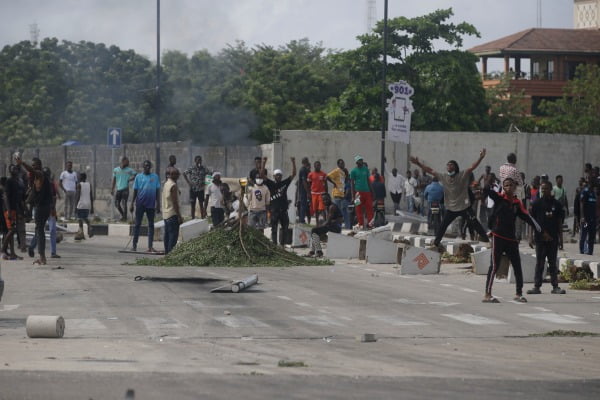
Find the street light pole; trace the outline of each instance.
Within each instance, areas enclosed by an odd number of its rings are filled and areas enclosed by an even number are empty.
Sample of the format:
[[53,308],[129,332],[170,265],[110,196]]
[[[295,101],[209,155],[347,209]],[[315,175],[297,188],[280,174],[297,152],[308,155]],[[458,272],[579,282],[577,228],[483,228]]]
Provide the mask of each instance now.
[[160,87],[160,0],[157,0],[157,36],[156,43],[157,47],[156,76],[156,122],[155,145],[156,154],[155,156],[156,172],[159,177],[161,176],[160,171],[160,126],[161,110]]
[[384,20],[383,43],[383,55],[382,78],[382,89],[381,100],[382,98],[381,121],[381,176],[384,176],[385,170],[385,137],[387,121],[386,103],[387,85],[386,81],[387,69],[387,49],[388,27],[388,0],[384,0]]

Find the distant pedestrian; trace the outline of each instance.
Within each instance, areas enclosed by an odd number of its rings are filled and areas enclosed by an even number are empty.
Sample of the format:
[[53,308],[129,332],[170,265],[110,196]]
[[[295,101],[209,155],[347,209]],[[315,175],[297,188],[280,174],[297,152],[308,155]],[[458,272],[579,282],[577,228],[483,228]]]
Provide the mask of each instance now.
[[9,176],[2,188],[3,212],[2,218],[5,220],[6,233],[5,231],[2,244],[2,259],[7,260],[15,260],[20,258],[15,252],[14,240],[14,236],[16,232],[17,214],[17,210],[20,202],[19,193],[20,193],[17,180],[17,171],[14,165],[9,165]]
[[561,228],[559,234],[559,250],[563,250],[563,231],[562,227],[564,223],[564,219],[569,217],[569,213],[568,198],[565,188],[563,186],[563,179],[562,175],[557,175],[555,178],[556,185],[553,187],[552,192],[553,197],[560,203],[564,211],[563,216],[561,223]]
[[579,245],[581,254],[585,254],[592,255],[594,247],[597,223],[596,213],[597,199],[596,194],[588,182],[585,182],[584,186],[580,194],[580,228],[581,232]]
[[394,208],[394,216],[400,209],[400,204],[402,196],[404,190],[404,186],[405,178],[401,175],[398,174],[397,168],[392,168],[391,173],[388,173],[387,180],[388,190],[392,199]]
[[267,219],[267,208],[270,203],[270,193],[268,188],[264,184],[263,179],[257,176],[255,180],[255,185],[248,190],[248,225],[256,229],[262,230],[266,227]]
[[213,227],[222,223],[225,219],[225,200],[223,184],[221,180],[221,172],[215,171],[212,175],[212,181],[205,191],[204,209],[207,210],[210,205],[211,218]]
[[85,237],[83,230],[83,223],[87,223],[87,233],[90,238],[93,236],[93,230],[89,218],[90,214],[94,214],[93,197],[93,192],[91,184],[87,180],[87,174],[83,171],[80,175],[76,190],[76,212],[78,220],[80,236],[84,239]]
[[170,168],[174,168],[177,169],[176,164],[177,160],[175,155],[170,155],[168,159],[169,162],[165,171],[165,179],[166,181],[169,177],[169,174]]
[[113,176],[112,180],[111,193],[114,197],[114,204],[121,216],[121,221],[123,222],[127,221],[127,204],[129,196],[129,183],[133,181],[137,173],[129,165],[129,159],[126,157],[122,157],[120,165],[113,169]]
[[[552,185],[548,180],[541,185],[541,197],[532,204],[531,210],[531,215],[539,224],[541,228],[541,232],[535,232],[536,266],[534,288],[527,291],[527,294],[540,294],[543,280],[543,275],[546,259],[548,263],[548,272],[551,278],[551,283],[553,288],[551,293],[564,295],[565,291],[558,286],[557,255],[560,235],[564,218],[564,210],[559,201],[552,196]],[[530,240],[530,244],[533,244],[533,240]]]
[[371,184],[368,179],[369,177],[369,170],[362,156],[356,155],[354,159],[356,163],[356,167],[351,170],[350,175],[352,186],[352,197],[355,204],[355,212],[359,227],[359,229],[368,229],[368,222],[372,220],[374,215],[373,208],[373,201]]
[[66,161],[66,168],[60,175],[59,179],[60,187],[63,191],[65,195],[64,212],[64,217],[68,220],[72,219],[74,215],[76,203],[76,189],[78,180],[77,177],[77,173],[73,171],[73,165],[72,161]]
[[412,172],[408,169],[406,172],[406,178],[404,181],[404,191],[407,207],[407,212],[412,213],[416,211],[415,197],[416,189],[418,185],[418,181],[412,176]]
[[143,164],[143,172],[136,175],[133,186],[134,193],[130,208],[130,212],[134,212],[135,205],[135,220],[133,236],[132,250],[137,252],[137,247],[143,215],[146,215],[148,223],[148,252],[155,252],[153,247],[154,231],[154,220],[156,213],[160,213],[160,179],[157,174],[151,172],[152,164],[148,159]]
[[163,241],[165,254],[168,254],[175,246],[178,240],[180,226],[184,220],[181,215],[179,199],[180,195],[177,183],[180,173],[178,169],[170,166],[167,171],[169,177],[165,183],[162,193],[163,216],[164,224],[164,230]]
[[204,202],[206,182],[206,177],[209,172],[202,164],[202,156],[196,156],[194,160],[194,166],[191,167],[184,171],[183,176],[190,188],[189,192],[189,196],[191,207],[191,218],[195,220],[196,214],[196,204],[198,201],[198,205],[200,212],[200,218],[206,218],[206,210],[204,206]]
[[349,202],[346,198],[346,194],[345,190],[346,184],[346,180],[349,178],[345,163],[341,158],[337,160],[337,167],[327,174],[328,180],[333,183],[333,186],[331,195],[333,203],[337,205],[344,217],[345,225],[350,225],[350,221],[348,208]]
[[302,165],[299,171],[298,187],[297,192],[297,197],[298,219],[299,223],[304,224],[307,222],[310,224],[311,220],[310,211],[310,188],[308,182],[308,175],[311,171],[310,163],[308,157],[303,157],[301,161]]
[[[39,258],[34,261],[34,264],[38,264],[43,265],[47,263],[45,248],[45,226],[51,213],[53,200],[52,190],[49,178],[42,170],[42,161],[38,158],[33,158],[31,166],[19,159],[17,165],[21,165],[30,173],[33,180],[31,197],[29,198],[34,208],[35,219],[35,233],[37,240],[37,246]],[[30,249],[30,256],[34,255],[33,251]]]
[[315,216],[317,225],[319,224],[319,215],[322,215],[325,219],[325,206],[323,203],[321,194],[328,192],[327,185],[328,178],[326,173],[321,170],[321,165],[320,161],[315,161],[313,165],[314,170],[308,174],[307,182],[310,184],[311,198],[311,215]]
[[288,209],[289,205],[287,191],[296,174],[296,167],[295,158],[291,156],[292,172],[286,179],[283,179],[283,171],[279,169],[274,170],[273,174],[274,180],[268,179],[263,173],[261,176],[270,193],[270,211],[271,239],[274,244],[278,244],[278,229],[280,225],[282,233],[279,238],[279,245],[284,246],[289,223]]

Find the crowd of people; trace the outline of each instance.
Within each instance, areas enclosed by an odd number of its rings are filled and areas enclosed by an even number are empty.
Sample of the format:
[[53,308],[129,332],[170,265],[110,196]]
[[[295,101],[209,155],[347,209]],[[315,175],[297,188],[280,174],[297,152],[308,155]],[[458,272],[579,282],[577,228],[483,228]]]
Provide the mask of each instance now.
[[[216,170],[212,172],[202,164],[202,156],[195,156],[193,165],[181,173],[176,166],[176,156],[170,155],[163,186],[159,176],[151,171],[152,163],[147,159],[140,174],[131,168],[126,156],[113,171],[111,191],[121,221],[127,221],[129,209],[134,221],[132,249],[137,250],[141,225],[144,216],[148,222],[148,251],[153,252],[154,219],[164,205],[162,214],[165,224],[165,252],[174,248],[182,218],[178,180],[182,174],[188,186],[192,218],[206,218],[210,212],[213,225],[219,225],[232,214],[236,214],[242,201],[247,208],[249,225],[262,230],[270,224],[272,241],[281,245],[285,243],[290,221],[288,211],[293,201],[296,208],[297,222],[304,224],[314,222],[313,239],[328,231],[339,232],[343,229],[369,229],[385,223],[384,207],[388,192],[396,215],[400,210],[428,217],[431,225],[432,209],[441,216],[436,226],[434,245],[438,246],[451,223],[458,218],[459,234],[466,239],[467,230],[472,238],[487,242],[499,224],[498,199],[511,189],[504,184],[514,183],[514,192],[509,196],[518,199],[526,215],[533,215],[534,222],[544,217],[536,204],[552,200],[560,222],[548,235],[540,235],[527,218],[515,222],[514,241],[551,242],[556,238],[557,249],[563,249],[563,223],[570,214],[568,195],[561,175],[556,176],[554,185],[546,174],[535,176],[528,185],[523,172],[519,171],[515,154],[508,154],[506,163],[499,166],[497,175],[488,164],[479,179],[473,175],[487,153],[483,149],[474,163],[462,171],[455,160],[448,161],[445,171],[436,171],[415,157],[409,158],[418,168],[401,175],[396,167],[382,176],[376,168],[370,169],[362,156],[355,155],[352,169],[347,168],[344,159],[338,159],[335,168],[327,173],[318,160],[311,164],[307,156],[303,158],[297,172],[295,158],[291,157],[292,171],[285,179],[282,169],[276,168],[270,179],[265,166],[268,159],[257,157],[248,175],[244,198],[238,199]],[[48,223],[50,228],[51,257],[60,257],[56,252],[56,200],[64,196],[64,219],[78,219],[81,239],[85,237],[82,225],[87,224],[87,236],[94,235],[88,216],[94,212],[93,190],[85,174],[73,171],[73,162],[67,161],[57,183],[49,168],[43,168],[41,160],[34,158],[30,166],[16,153],[5,177],[0,182],[2,215],[1,226],[3,236],[1,256],[5,259],[20,259],[14,247],[33,255],[36,245],[40,264],[46,263],[44,226]],[[600,189],[600,168],[587,164],[574,194],[572,236],[579,234],[580,253],[592,254],[597,233],[600,211],[596,199]],[[25,221],[35,220],[36,234],[28,248],[25,237]],[[296,199],[288,199],[287,191],[298,173]],[[317,239],[310,255],[321,256],[322,252]],[[539,254],[552,258],[553,247]],[[128,209],[130,186],[134,192]],[[500,242],[503,253],[509,253]]]

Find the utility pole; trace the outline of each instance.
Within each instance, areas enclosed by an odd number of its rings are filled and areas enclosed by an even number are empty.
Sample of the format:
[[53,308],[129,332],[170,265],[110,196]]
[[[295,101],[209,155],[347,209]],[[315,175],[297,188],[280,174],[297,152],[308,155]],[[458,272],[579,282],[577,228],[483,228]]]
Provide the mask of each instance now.
[[381,176],[384,176],[385,170],[384,168],[385,164],[384,160],[385,158],[385,138],[387,117],[386,106],[387,85],[386,81],[387,69],[387,48],[388,26],[388,0],[384,0],[384,20],[383,43],[383,55],[382,78],[382,92],[381,97],[382,101],[381,120],[381,168],[380,170]]
[[157,0],[157,34],[156,43],[157,47],[156,76],[156,127],[155,142],[156,156],[155,154],[156,173],[159,177],[161,176],[160,169],[160,127],[161,109],[160,86],[160,0]]

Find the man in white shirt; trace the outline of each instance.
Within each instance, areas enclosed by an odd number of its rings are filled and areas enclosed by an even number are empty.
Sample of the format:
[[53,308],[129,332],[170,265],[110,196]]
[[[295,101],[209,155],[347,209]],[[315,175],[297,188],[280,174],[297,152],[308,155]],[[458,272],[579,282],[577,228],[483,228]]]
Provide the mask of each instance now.
[[400,210],[400,203],[402,196],[406,179],[401,175],[398,174],[397,168],[393,168],[391,172],[392,173],[388,173],[386,178],[388,187],[394,206],[394,214]]
[[407,211],[411,213],[415,211],[415,199],[414,201],[415,189],[418,184],[417,180],[413,177],[410,170],[408,170],[404,184],[404,190],[407,203]]
[[204,203],[204,207],[205,211],[210,203],[210,210],[213,227],[218,225],[224,221],[225,217],[224,198],[222,190],[221,173],[215,171],[212,175],[212,183],[206,188],[206,195]]
[[77,173],[72,170],[73,166],[72,161],[66,161],[66,170],[62,172],[59,178],[60,183],[60,187],[65,194],[64,215],[64,219],[72,219],[75,213],[76,199],[76,193],[78,180]]

